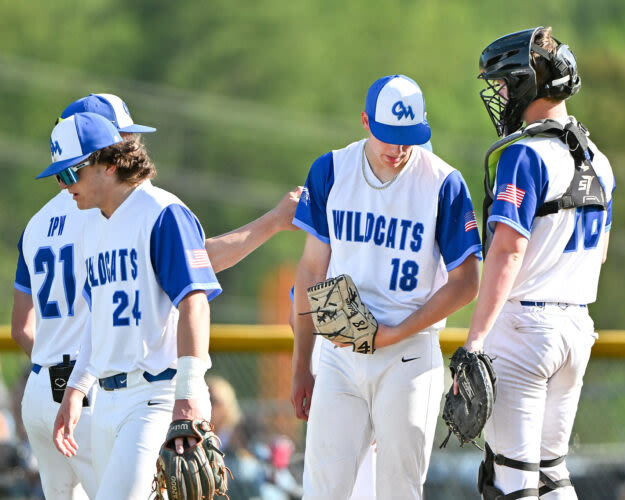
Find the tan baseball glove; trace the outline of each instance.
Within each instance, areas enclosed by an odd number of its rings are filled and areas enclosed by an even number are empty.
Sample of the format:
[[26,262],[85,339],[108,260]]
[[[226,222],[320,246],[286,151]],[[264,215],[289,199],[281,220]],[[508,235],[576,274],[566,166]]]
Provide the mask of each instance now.
[[365,354],[371,354],[375,351],[374,342],[378,327],[378,322],[361,299],[359,293],[350,276],[343,274],[312,286],[307,290],[311,311],[301,314],[311,314],[316,331],[315,333],[332,341],[352,345],[354,351]]
[[[167,435],[165,442],[162,446],[157,461],[157,472],[153,484],[153,496],[154,500],[211,500],[216,495],[224,495],[227,499],[228,475],[232,476],[229,470],[224,464],[223,455],[219,448],[220,442],[210,423],[205,420],[176,420],[171,423]],[[175,449],[174,440],[179,437],[186,438],[192,437],[196,439],[197,443],[185,450],[180,456]],[[167,496],[162,495],[167,490]]]

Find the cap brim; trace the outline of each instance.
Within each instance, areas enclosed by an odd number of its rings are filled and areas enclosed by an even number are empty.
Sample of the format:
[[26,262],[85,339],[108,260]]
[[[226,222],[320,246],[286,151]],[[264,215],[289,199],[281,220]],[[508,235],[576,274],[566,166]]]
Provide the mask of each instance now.
[[42,172],[35,178],[37,179],[43,178],[55,175],[68,168],[75,165],[80,163],[88,158],[92,153],[90,153],[77,157],[59,161],[55,162],[50,165]]
[[382,124],[369,118],[369,127],[374,137],[383,142],[388,144],[401,145],[419,145],[427,143],[431,137],[431,130],[427,121],[425,120],[421,123],[409,126],[398,126]]
[[123,133],[148,133],[155,132],[156,128],[151,127],[137,124],[133,124],[126,127],[120,128],[118,130]]

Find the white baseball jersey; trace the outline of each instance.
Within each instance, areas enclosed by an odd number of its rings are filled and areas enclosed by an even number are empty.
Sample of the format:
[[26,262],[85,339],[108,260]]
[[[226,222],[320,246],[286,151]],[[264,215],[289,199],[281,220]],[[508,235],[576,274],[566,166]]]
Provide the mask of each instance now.
[[[359,289],[363,300],[382,324],[397,325],[421,306],[446,282],[447,274],[472,255],[480,256],[481,248],[473,207],[467,188],[459,172],[430,152],[418,147],[413,148],[411,156],[394,181],[383,184],[374,176],[364,154],[364,140],[321,156],[311,167],[294,219],[295,224],[332,247],[327,276],[349,274]],[[416,335],[412,335],[395,344],[378,349],[373,356],[352,352],[350,348],[336,349],[328,340],[322,342],[308,423],[304,477],[304,498],[347,498],[353,488],[356,471],[375,437],[378,444],[376,490],[377,498],[420,498],[429,459],[443,387],[443,367],[437,328],[444,326],[444,320]],[[328,435],[327,428],[339,428],[346,421],[355,423],[350,432]]]
[[582,304],[593,303],[596,299],[598,282],[603,254],[605,234],[610,229],[612,216],[612,194],[616,184],[608,159],[589,140],[589,147],[594,154],[592,164],[604,188],[608,202],[608,211],[590,207],[561,210],[555,214],[535,218],[536,210],[546,202],[559,198],[569,186],[574,173],[574,161],[567,146],[561,141],[545,137],[534,137],[523,139],[507,147],[502,154],[498,164],[494,190],[495,198],[488,221],[491,231],[495,222],[502,222],[513,228],[529,240],[524,260],[510,294],[509,299]]
[[33,295],[33,302],[36,315],[36,330],[31,361],[44,367],[61,363],[64,354],[70,354],[71,358],[75,359],[79,349],[81,333],[89,313],[87,305],[80,295],[85,278],[81,241],[85,221],[94,210],[82,211],[78,209],[70,194],[64,189],[42,207],[40,211],[31,218],[18,244],[19,256],[14,287],[18,290]]
[[44,494],[49,498],[79,500],[94,495],[97,488],[91,457],[91,407],[85,407],[74,432],[81,445],[76,455],[70,459],[60,455],[51,438],[54,422],[60,405],[53,401],[48,367],[62,363],[64,353],[76,360],[80,346],[80,338],[89,314],[87,304],[79,294],[85,279],[81,241],[85,222],[91,213],[78,209],[70,194],[64,189],[42,207],[30,220],[18,244],[19,252],[15,283],[16,290],[32,295],[36,319],[36,328],[31,360],[38,367],[29,375],[22,401],[22,417],[31,447],[37,458]]
[[204,232],[198,220],[176,196],[152,185],[148,180],[137,187],[108,219],[98,211],[90,217],[84,232],[84,251],[87,276],[84,293],[91,307],[91,354],[89,371],[99,379],[118,373],[141,370],[156,374],[176,365],[177,357],[176,335],[177,319],[175,306],[192,290],[205,290],[209,300],[222,292],[204,247]]
[[[366,139],[323,155],[312,166],[293,223],[331,246],[332,250],[327,276],[350,274],[358,288],[363,300],[381,323],[393,326],[398,324],[427,301],[446,282],[447,274],[471,255],[481,256],[481,246],[472,203],[466,184],[459,172],[432,153],[422,148],[414,147],[411,156],[393,184],[381,189],[372,189],[367,182],[382,188],[383,184],[374,176],[363,152]],[[444,320],[435,326],[444,327]],[[361,167],[363,160],[366,180]]]

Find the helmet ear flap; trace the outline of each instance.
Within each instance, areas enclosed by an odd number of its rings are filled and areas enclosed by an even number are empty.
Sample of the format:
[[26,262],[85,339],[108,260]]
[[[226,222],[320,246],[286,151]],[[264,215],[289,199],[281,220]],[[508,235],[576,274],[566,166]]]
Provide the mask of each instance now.
[[546,50],[532,42],[531,50],[537,53],[541,56],[548,62],[550,70],[550,74],[546,82],[538,88],[537,97],[547,97],[564,100],[578,92],[581,86],[581,80],[578,74],[576,59],[568,45],[562,44],[558,40],[554,39],[559,44],[555,53]]

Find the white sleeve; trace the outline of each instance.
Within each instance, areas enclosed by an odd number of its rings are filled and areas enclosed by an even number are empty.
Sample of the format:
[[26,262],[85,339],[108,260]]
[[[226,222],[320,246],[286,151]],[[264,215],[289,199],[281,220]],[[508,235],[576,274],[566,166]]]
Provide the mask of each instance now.
[[80,349],[76,362],[71,375],[68,381],[67,386],[77,389],[87,395],[92,386],[95,382],[96,378],[88,369],[92,350],[91,345],[91,316],[89,315],[81,338]]

